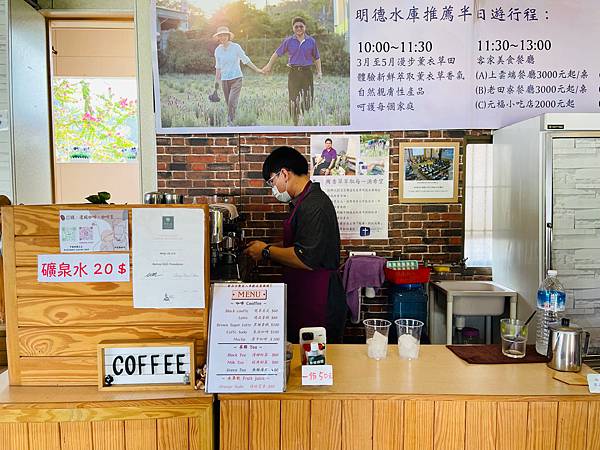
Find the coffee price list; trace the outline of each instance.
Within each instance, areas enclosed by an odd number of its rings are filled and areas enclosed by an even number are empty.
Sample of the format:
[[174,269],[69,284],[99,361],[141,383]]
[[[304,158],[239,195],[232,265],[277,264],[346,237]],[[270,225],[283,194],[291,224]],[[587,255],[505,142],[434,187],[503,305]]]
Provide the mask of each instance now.
[[285,388],[285,310],[286,284],[236,284],[215,283],[212,290],[212,306],[209,336],[207,392],[216,393],[239,392],[283,392]]

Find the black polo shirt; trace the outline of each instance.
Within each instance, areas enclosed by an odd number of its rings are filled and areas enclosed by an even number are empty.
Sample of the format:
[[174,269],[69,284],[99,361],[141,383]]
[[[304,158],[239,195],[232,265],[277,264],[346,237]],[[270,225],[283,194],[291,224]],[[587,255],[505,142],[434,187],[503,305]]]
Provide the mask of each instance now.
[[[294,246],[296,255],[304,264],[312,269],[338,269],[340,262],[340,233],[336,213],[331,199],[322,191],[318,182],[312,182],[308,188],[309,190],[292,219],[291,225],[294,232]],[[289,206],[292,211],[296,207],[293,199]]]

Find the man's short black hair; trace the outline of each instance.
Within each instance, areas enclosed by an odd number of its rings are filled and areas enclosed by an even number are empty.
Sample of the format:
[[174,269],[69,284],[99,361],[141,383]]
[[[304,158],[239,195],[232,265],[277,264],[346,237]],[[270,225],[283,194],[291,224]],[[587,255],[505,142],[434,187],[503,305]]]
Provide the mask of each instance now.
[[295,23],[299,22],[305,25],[306,27],[306,23],[305,20],[301,17],[297,16],[299,17],[294,17],[292,21],[292,27]]
[[264,161],[262,169],[262,173],[264,180],[268,180],[272,174],[279,172],[283,167],[297,175],[304,175],[308,174],[308,163],[304,156],[294,148],[287,146],[280,146],[282,147],[275,148]]
[[324,142],[327,143],[327,142],[332,143],[332,139],[330,138],[326,138]]

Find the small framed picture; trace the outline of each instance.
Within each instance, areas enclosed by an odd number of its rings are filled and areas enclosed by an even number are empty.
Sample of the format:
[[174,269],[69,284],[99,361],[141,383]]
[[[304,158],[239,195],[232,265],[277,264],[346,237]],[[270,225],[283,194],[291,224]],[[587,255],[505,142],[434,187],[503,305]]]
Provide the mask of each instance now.
[[459,143],[455,142],[411,142],[400,144],[401,177],[400,182],[400,203],[451,203],[458,202],[458,177]]

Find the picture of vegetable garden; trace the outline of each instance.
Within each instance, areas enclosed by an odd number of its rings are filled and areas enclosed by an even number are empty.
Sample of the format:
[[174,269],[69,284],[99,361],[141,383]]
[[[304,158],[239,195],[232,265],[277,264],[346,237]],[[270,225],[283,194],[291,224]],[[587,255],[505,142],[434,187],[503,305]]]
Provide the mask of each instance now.
[[300,115],[297,127],[342,126],[350,124],[350,100],[349,83],[350,61],[348,46],[347,22],[338,20],[332,0],[201,0],[156,0],[157,32],[157,57],[155,61],[157,111],[160,111],[159,129],[166,132],[175,127],[180,132],[205,132],[214,127],[295,127],[289,110],[287,54],[278,58],[269,73],[261,74],[242,64],[243,80],[234,120],[228,123],[228,111],[220,83],[215,83],[215,48],[220,44],[213,35],[219,27],[227,27],[234,35],[232,42],[239,44],[255,66],[262,69],[285,38],[292,35],[292,17],[302,17],[306,22],[306,34],[314,38],[319,50],[323,76],[320,80],[314,75],[314,93],[312,106]]

